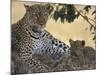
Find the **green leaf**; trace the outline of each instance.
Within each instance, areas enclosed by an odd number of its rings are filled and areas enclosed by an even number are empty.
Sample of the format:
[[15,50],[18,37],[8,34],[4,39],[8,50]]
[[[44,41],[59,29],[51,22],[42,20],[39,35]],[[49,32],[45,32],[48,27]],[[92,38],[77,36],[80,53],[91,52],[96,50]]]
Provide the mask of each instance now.
[[57,21],[59,17],[59,12],[57,11],[55,11],[53,17],[54,20]]
[[87,13],[89,13],[89,9],[91,9],[91,6],[85,6],[84,9]]
[[92,13],[92,15],[96,14],[96,10],[95,9]]

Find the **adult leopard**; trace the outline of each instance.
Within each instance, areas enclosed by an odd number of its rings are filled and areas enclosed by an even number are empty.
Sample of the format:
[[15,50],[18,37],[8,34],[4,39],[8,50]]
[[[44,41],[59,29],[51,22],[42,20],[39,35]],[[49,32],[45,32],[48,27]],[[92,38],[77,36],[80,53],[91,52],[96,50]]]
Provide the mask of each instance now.
[[[45,5],[39,4],[35,4],[31,6],[28,5],[24,5],[26,9],[26,12],[23,18],[16,23],[14,24],[12,24],[12,41],[11,39],[12,43],[12,61],[14,62],[14,66],[13,64],[15,71],[13,72],[17,73],[28,73],[41,72],[45,72],[49,71],[49,67],[47,65],[43,64],[40,62],[34,59],[33,55],[37,54],[38,55],[47,55],[51,57],[53,61],[53,63],[58,64],[62,60],[64,56],[67,56],[67,58],[70,54],[69,46],[55,38],[47,31],[44,29],[46,25],[47,19],[48,21],[48,16],[49,16],[53,9],[53,7],[49,4],[43,4]],[[22,69],[25,71],[22,72],[21,70],[21,72],[17,71],[18,65],[20,64],[24,66],[22,67],[22,68],[20,66],[18,67]],[[23,67],[25,67],[26,69],[24,70],[24,68]]]

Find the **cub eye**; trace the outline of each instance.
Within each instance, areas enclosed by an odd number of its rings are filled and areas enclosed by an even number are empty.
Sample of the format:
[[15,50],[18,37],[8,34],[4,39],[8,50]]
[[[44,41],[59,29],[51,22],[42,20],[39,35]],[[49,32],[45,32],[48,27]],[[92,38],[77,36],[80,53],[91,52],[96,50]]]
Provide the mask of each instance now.
[[35,15],[35,13],[32,13],[32,15]]

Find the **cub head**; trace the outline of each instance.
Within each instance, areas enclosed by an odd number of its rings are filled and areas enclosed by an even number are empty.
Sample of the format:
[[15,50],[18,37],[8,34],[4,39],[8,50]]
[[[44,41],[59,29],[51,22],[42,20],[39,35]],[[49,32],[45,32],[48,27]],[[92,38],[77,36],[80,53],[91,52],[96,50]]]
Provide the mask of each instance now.
[[69,40],[71,47],[84,47],[85,45],[85,41],[83,39],[82,41],[80,40],[73,41],[72,39]]
[[83,56],[83,51],[85,43],[85,41],[83,39],[82,41],[78,40],[74,41],[71,39],[69,40],[71,47],[70,46],[71,54],[72,56],[76,56],[79,57]]

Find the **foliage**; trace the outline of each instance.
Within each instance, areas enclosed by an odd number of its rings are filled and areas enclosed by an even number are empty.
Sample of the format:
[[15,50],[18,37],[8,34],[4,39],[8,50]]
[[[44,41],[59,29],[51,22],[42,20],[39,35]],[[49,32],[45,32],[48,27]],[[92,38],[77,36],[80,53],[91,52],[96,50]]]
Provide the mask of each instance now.
[[[75,19],[79,17],[79,13],[76,13],[74,6],[75,5],[70,5],[62,4],[58,4],[56,7],[56,11],[55,9],[53,16],[53,18],[56,22],[60,17],[60,20],[63,24],[65,20],[69,23],[73,22]],[[61,9],[57,9],[60,8],[61,7]]]
[[71,23],[75,21],[75,19],[78,19],[80,15],[85,21],[87,21],[89,23],[90,27],[85,29],[89,29],[90,30],[92,35],[94,35],[93,40],[97,39],[96,38],[96,31],[95,33],[96,29],[96,25],[95,24],[96,20],[95,22],[96,16],[95,18],[96,10],[93,11],[91,15],[92,16],[94,16],[94,19],[89,18],[87,15],[92,8],[91,6],[87,5],[83,8],[84,9],[78,10],[77,6],[76,8],[75,5],[69,4],[53,4],[53,5],[55,9],[52,11],[54,11],[52,15],[52,18],[56,21],[58,21],[60,18],[61,23],[62,23],[66,22]]

